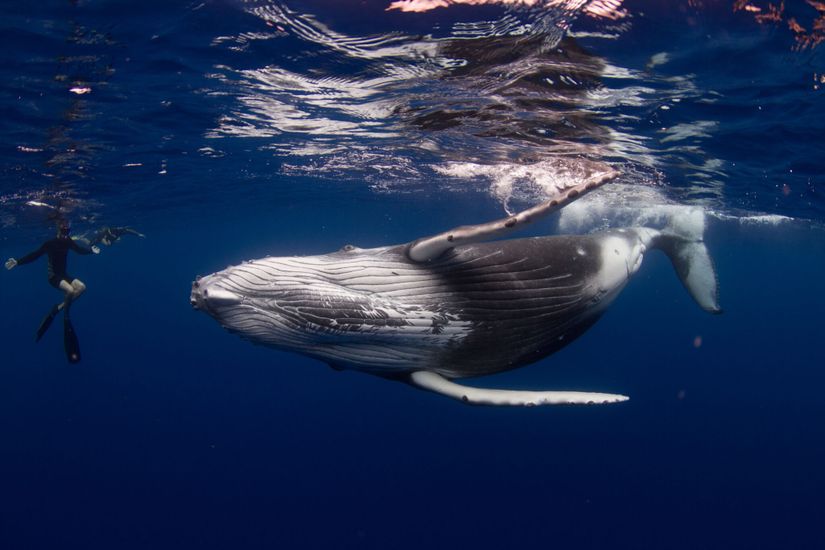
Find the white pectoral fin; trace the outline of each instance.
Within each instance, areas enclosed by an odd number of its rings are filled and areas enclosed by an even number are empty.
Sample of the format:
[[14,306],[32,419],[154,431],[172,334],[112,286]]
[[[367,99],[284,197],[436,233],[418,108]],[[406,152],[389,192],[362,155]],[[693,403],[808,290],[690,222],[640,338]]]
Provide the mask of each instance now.
[[412,261],[421,262],[433,260],[448,250],[459,245],[481,242],[504,236],[520,229],[525,225],[542,218],[570,203],[590,191],[616,178],[620,173],[604,164],[602,170],[591,173],[582,181],[558,187],[553,195],[545,202],[506,218],[482,224],[463,226],[432,236],[420,239],[412,243],[408,250],[408,256]]
[[421,388],[472,404],[482,405],[513,406],[561,405],[576,404],[603,404],[616,403],[628,400],[627,396],[615,394],[566,391],[529,391],[494,389],[488,389],[464,386],[453,382],[434,372],[426,371],[417,371],[410,375],[411,383]]

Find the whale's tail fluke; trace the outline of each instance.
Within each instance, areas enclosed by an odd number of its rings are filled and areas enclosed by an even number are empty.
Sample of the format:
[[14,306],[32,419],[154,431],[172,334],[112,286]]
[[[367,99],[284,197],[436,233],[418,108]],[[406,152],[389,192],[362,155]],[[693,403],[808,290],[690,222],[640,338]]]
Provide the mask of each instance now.
[[722,312],[718,299],[718,281],[714,265],[704,241],[705,223],[705,212],[698,208],[691,208],[672,216],[667,226],[652,239],[651,247],[660,249],[669,257],[682,283],[699,306],[711,313],[717,314]]

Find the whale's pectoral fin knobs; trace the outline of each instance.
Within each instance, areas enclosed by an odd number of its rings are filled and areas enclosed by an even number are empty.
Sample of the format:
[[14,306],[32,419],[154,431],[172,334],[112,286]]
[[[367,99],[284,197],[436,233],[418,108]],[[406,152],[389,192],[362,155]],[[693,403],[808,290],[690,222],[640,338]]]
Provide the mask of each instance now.
[[433,260],[448,250],[459,245],[481,242],[504,236],[520,229],[524,226],[546,216],[579,198],[588,192],[616,178],[620,173],[606,165],[600,165],[601,169],[592,171],[583,181],[559,186],[547,201],[509,217],[482,224],[463,226],[429,237],[416,240],[409,246],[408,256],[412,261],[423,262]]
[[428,371],[419,371],[410,374],[410,382],[421,388],[457,399],[469,404],[507,406],[527,406],[581,404],[604,404],[621,402],[630,399],[626,396],[615,394],[566,391],[526,391],[495,389],[487,389],[463,386],[448,380],[436,373]]

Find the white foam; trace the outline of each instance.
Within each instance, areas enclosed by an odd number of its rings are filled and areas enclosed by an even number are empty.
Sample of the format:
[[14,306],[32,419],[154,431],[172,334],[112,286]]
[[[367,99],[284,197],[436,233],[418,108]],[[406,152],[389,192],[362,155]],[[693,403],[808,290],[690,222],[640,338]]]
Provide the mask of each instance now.
[[713,213],[712,215],[717,218],[726,221],[735,221],[743,225],[774,226],[779,226],[797,221],[796,218],[781,215],[771,214],[763,214],[736,216],[721,213]]
[[708,120],[702,120],[689,123],[678,124],[662,130],[661,133],[668,134],[659,140],[662,143],[681,141],[691,139],[710,138],[716,130],[719,124],[718,121]]
[[662,52],[652,55],[647,65],[650,68],[666,64],[670,61],[670,54],[666,52]]
[[678,203],[665,195],[661,187],[615,183],[611,183],[565,207],[560,214],[558,228],[561,233],[577,234],[618,227],[647,227],[659,229],[671,228],[686,238],[700,240],[705,230],[706,220],[709,218],[728,223],[737,223],[743,226],[778,226],[795,222],[795,218],[773,214],[725,213],[713,208],[708,208],[703,205]]
[[[642,183],[653,179],[650,173],[630,170],[621,176],[619,181],[632,181],[633,183],[612,182],[566,206],[561,210],[558,225],[559,233],[580,234],[611,228],[628,227],[673,228],[687,238],[701,239],[705,229],[705,220],[709,217],[720,221],[751,225],[776,226],[795,221],[792,217],[770,214],[733,214],[721,212],[707,203],[686,204],[677,202],[666,195],[664,187],[650,183]],[[492,165],[456,162],[433,166],[435,173],[463,180],[479,180],[488,187],[490,194],[500,201],[509,214],[513,213],[509,203],[516,201],[533,204],[546,200],[555,189],[581,177],[597,163],[575,158],[563,158],[527,164],[512,163]]]
[[553,159],[540,161],[528,164],[504,163],[491,165],[467,162],[455,162],[433,166],[434,171],[442,175],[465,180],[482,178],[488,182],[491,194],[501,202],[508,214],[514,214],[510,207],[510,200],[518,199],[533,203],[542,202],[562,190],[591,177],[596,172],[605,172],[612,170],[606,164],[579,158],[558,157]]
[[600,189],[565,207],[561,212],[559,220],[559,231],[563,233],[582,233],[614,227],[627,227],[642,226],[662,229],[667,226],[672,219],[679,216],[689,216],[697,207],[677,204],[665,197],[660,188],[650,186],[619,184],[607,184]]

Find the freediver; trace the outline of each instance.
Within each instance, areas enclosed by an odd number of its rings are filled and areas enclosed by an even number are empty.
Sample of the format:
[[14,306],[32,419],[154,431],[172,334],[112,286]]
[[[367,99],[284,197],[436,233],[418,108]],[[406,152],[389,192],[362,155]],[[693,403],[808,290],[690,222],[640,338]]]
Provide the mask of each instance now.
[[127,234],[131,234],[143,238],[145,235],[128,226],[112,227],[104,226],[90,234],[86,233],[80,236],[74,238],[74,240],[90,248],[101,243],[107,246],[111,246],[123,236]]
[[64,301],[55,305],[43,320],[36,334],[36,341],[39,341],[51,325],[53,320],[61,309],[64,313],[64,344],[67,357],[70,363],[77,363],[80,359],[80,352],[78,340],[70,320],[69,312],[71,304],[85,291],[86,287],[82,281],[68,274],[67,269],[67,257],[70,250],[82,255],[97,254],[101,251],[95,244],[84,248],[69,236],[71,228],[68,221],[63,220],[58,223],[57,236],[45,242],[36,250],[18,259],[10,258],[5,263],[6,270],[10,270],[19,265],[23,265],[33,262],[45,254],[47,255],[49,284],[64,292]]

